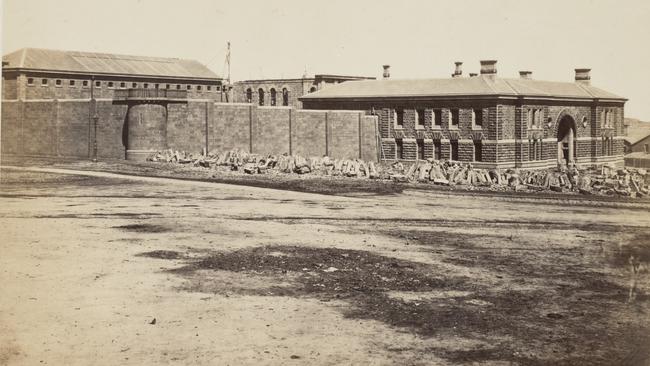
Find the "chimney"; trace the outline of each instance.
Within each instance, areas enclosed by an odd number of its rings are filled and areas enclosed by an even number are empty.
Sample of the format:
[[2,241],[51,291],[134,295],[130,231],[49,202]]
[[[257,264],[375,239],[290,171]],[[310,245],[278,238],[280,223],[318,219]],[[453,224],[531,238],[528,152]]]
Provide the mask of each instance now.
[[580,83],[586,85],[590,85],[590,73],[591,69],[583,68],[579,68],[581,69],[575,69],[575,81],[576,83]]
[[386,79],[390,77],[390,65],[383,65],[383,78]]
[[532,79],[532,71],[519,71],[520,78],[523,79]]
[[495,60],[481,60],[480,63],[481,67],[480,71],[481,75],[484,75],[491,78],[495,78],[497,73],[496,65],[497,61]]
[[453,78],[461,77],[462,75],[462,62],[457,62],[459,61],[455,62],[455,70],[453,74],[452,75]]
[[476,73],[469,73],[470,78],[471,77],[475,77],[479,75]]

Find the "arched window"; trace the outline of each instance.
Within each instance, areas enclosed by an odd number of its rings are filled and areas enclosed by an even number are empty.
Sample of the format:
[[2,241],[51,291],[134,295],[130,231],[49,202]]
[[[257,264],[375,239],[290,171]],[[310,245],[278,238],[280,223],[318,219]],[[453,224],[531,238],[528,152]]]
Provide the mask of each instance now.
[[289,91],[285,88],[283,88],[282,91],[282,105],[284,106],[288,106],[289,104]]
[[270,91],[270,105],[272,106],[276,106],[276,99],[277,95],[275,88],[271,88]]
[[247,88],[246,91],[246,102],[248,103],[252,103],[252,90],[251,88]]
[[264,104],[264,90],[261,88],[259,88],[258,91],[258,104],[261,106],[265,105]]
[[315,86],[312,86],[310,89],[310,93],[312,93],[316,91],[317,90]]

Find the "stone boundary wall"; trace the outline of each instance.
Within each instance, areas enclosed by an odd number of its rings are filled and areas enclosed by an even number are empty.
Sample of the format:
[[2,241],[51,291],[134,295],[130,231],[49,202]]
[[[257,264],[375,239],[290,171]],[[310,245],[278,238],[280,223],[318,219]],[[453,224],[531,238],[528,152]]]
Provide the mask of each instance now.
[[[217,103],[207,100],[190,100],[186,103],[169,103],[161,115],[167,120],[147,125],[165,126],[157,136],[164,136],[164,143],[151,141],[150,149],[155,150],[161,147],[197,153],[205,149],[209,151],[224,151],[236,148],[252,153],[315,156],[327,155],[334,158],[347,159],[359,158],[369,161],[378,161],[377,134],[377,118],[358,111],[297,110],[291,107],[259,107],[253,104],[237,103]],[[85,159],[92,156],[93,147],[94,125],[91,118],[92,100],[49,100],[2,101],[0,150],[2,154],[33,156],[53,156]],[[124,159],[129,145],[129,105],[108,99],[99,99],[95,101],[98,118],[97,135],[98,158]],[[138,148],[147,150],[146,141],[138,141]],[[140,113],[138,118],[154,118]]]

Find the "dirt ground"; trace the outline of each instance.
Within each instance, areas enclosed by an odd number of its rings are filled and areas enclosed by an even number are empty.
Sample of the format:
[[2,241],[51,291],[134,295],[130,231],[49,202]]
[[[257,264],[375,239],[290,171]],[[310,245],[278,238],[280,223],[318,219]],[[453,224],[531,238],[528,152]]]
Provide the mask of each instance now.
[[78,164],[47,164],[47,168],[2,168],[0,178],[0,365],[140,365],[163,364],[223,365],[650,365],[650,202],[569,196],[519,195],[424,189],[409,185],[338,183],[316,195],[290,185],[281,190],[199,181],[117,175],[103,172],[62,171],[55,168],[86,167]]

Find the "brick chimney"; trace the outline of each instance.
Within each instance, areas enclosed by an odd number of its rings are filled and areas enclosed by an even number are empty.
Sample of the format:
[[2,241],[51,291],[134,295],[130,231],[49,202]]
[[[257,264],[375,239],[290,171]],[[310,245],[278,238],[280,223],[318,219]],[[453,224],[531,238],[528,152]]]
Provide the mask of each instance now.
[[390,65],[383,65],[383,78],[386,79],[390,77]]
[[576,83],[580,83],[586,85],[590,85],[590,73],[591,69],[585,68],[578,68],[580,69],[575,69],[575,81]]
[[494,78],[496,77],[497,71],[496,65],[497,61],[495,60],[481,60],[480,63],[481,67],[480,70],[480,74],[487,77]]
[[519,71],[520,78],[523,79],[532,79],[532,71]]
[[462,75],[462,62],[457,61],[456,63],[455,61],[455,70],[453,74],[452,75],[453,78],[461,77]]

